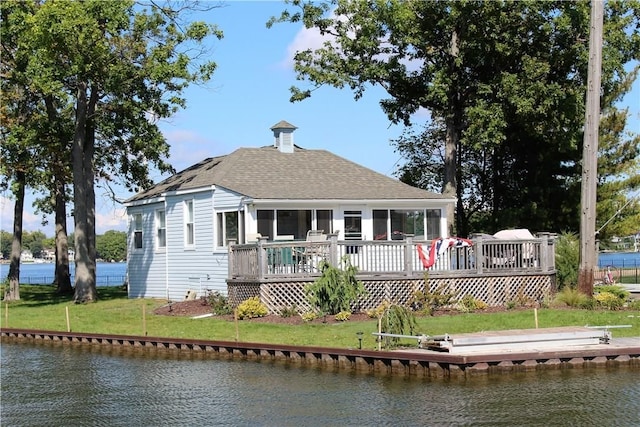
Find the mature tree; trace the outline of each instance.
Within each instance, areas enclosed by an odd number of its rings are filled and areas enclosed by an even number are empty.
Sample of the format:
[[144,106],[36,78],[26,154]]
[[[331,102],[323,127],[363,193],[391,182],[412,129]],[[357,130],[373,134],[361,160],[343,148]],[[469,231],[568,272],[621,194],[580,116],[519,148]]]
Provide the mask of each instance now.
[[110,230],[101,235],[97,236],[96,247],[99,258],[108,261],[120,261],[126,259],[127,253],[127,232]]
[[[163,172],[172,169],[164,160],[168,154],[168,145],[157,127],[157,120],[170,116],[185,103],[181,93],[190,83],[207,81],[215,68],[215,64],[198,57],[208,35],[223,36],[215,27],[198,22],[185,23],[185,13],[199,8],[196,3],[152,3],[135,8],[131,1],[87,1],[83,2],[39,2],[36,11],[26,21],[28,26],[21,36],[20,46],[32,54],[26,71],[31,81],[30,89],[47,101],[49,120],[63,123],[55,130],[61,139],[68,133],[65,121],[70,107],[73,111],[72,137],[67,146],[72,155],[72,168],[76,264],[74,301],[87,302],[96,300],[95,267],[95,195],[94,182],[98,179],[119,179],[135,187],[150,185],[149,170],[151,164]],[[61,163],[61,171],[54,172],[56,196],[64,194],[65,168]]]
[[[587,2],[498,1],[493,2],[461,1],[422,2],[418,1],[344,1],[310,2],[295,0],[289,2],[300,9],[293,14],[287,10],[267,23],[302,21],[307,28],[315,28],[327,38],[322,47],[295,53],[295,68],[299,79],[312,83],[309,89],[292,88],[292,101],[304,99],[321,86],[350,87],[357,100],[370,85],[382,86],[391,97],[380,102],[391,121],[407,123],[419,108],[427,109],[436,121],[426,135],[438,135],[443,146],[436,152],[423,153],[422,158],[441,157],[442,167],[427,171],[442,170],[442,193],[458,196],[456,224],[459,234],[469,231],[470,214],[478,210],[489,227],[512,226],[530,218],[536,228],[549,229],[555,218],[572,218],[576,210],[575,198],[566,196],[566,181],[572,179],[579,167],[588,49],[589,8]],[[627,77],[626,63],[638,57],[638,2],[608,3],[603,92],[610,93]],[[407,168],[404,177],[417,178],[418,168]],[[475,172],[481,172],[477,180],[459,182]],[[472,194],[476,183],[481,186],[482,198]],[[419,182],[434,181],[418,177]]]
[[19,288],[20,262],[22,247],[22,216],[26,186],[37,180],[39,163],[42,158],[36,145],[46,129],[46,120],[40,99],[29,90],[30,83],[26,73],[29,61],[29,54],[18,48],[18,41],[24,28],[24,20],[34,11],[34,4],[25,2],[11,2],[0,8],[0,51],[2,58],[0,69],[3,101],[0,105],[0,156],[0,188],[10,188],[15,199],[13,231],[9,273],[8,272],[9,286],[5,295],[5,300],[20,300]]

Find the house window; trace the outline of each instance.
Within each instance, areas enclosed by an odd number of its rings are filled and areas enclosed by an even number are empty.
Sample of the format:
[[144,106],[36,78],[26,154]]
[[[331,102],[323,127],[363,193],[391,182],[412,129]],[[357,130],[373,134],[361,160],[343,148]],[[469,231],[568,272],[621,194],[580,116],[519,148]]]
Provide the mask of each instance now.
[[265,238],[274,239],[274,210],[257,210],[257,230],[260,235]]
[[373,210],[373,230],[374,240],[387,240],[388,234],[388,210]]
[[293,236],[294,239],[306,239],[307,231],[311,229],[311,210],[276,210],[276,228],[278,236]]
[[314,223],[311,216],[315,214],[315,225],[316,229],[321,230],[327,234],[333,231],[333,210],[284,210],[257,210],[257,217],[258,224],[257,231],[264,237],[269,237],[272,241],[278,236],[291,236],[297,240],[306,240],[307,232],[314,228]]
[[426,239],[431,240],[436,238],[441,237],[440,227],[441,219],[441,210],[437,209],[427,209],[426,212]]
[[316,210],[316,224],[317,224],[316,228],[319,230],[323,230],[325,234],[329,234],[333,232],[333,210]]
[[430,239],[440,236],[439,230],[440,214],[440,210],[426,210],[426,222],[427,232],[425,236],[425,210],[410,210],[373,210],[373,222],[374,240],[403,240],[407,234],[412,234],[417,240]]
[[187,200],[184,205],[185,231],[185,246],[193,246],[195,242],[194,217],[194,205],[193,200]]
[[156,225],[156,248],[166,248],[166,223],[165,210],[157,210],[155,215]]
[[391,240],[402,240],[406,234],[412,234],[418,239],[422,239],[424,235],[424,210],[390,210],[391,226]]
[[133,215],[133,222],[134,226],[133,235],[134,245],[134,249],[143,249],[143,233],[142,229],[143,223],[142,218],[142,214],[138,213]]
[[236,211],[231,211],[229,212],[220,212],[216,214],[217,222],[217,244],[220,248],[226,246],[229,240],[233,240],[240,243],[240,237],[239,228],[240,230],[239,213]]

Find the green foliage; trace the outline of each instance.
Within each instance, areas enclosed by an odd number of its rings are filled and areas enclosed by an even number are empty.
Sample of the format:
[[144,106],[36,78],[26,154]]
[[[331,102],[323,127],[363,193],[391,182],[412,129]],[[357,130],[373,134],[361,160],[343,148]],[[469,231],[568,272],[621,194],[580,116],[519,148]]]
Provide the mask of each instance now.
[[465,312],[474,312],[477,310],[482,310],[488,307],[484,301],[474,298],[472,294],[468,294],[458,301],[458,310]]
[[298,314],[298,310],[296,306],[294,304],[293,306],[287,307],[282,307],[279,312],[280,316],[284,318],[287,318],[292,317]]
[[258,296],[252,297],[240,303],[237,308],[237,315],[239,319],[247,319],[266,316],[268,313],[268,308],[260,300]]
[[598,305],[605,308],[609,310],[616,310],[621,309],[625,301],[621,299],[616,295],[610,292],[604,291],[605,292],[600,292],[595,295],[595,299]]
[[640,311],[640,300],[633,300],[628,303],[628,308],[632,310],[636,310]]
[[356,278],[357,268],[351,265],[349,258],[346,256],[341,259],[342,268],[340,269],[331,265],[325,261],[321,262],[320,267],[322,275],[311,284],[305,288],[305,293],[310,305],[322,313],[327,314],[334,315],[342,311],[349,311],[353,303],[360,297],[365,294],[364,285]]
[[456,303],[457,293],[448,291],[448,286],[444,283],[440,285],[432,292],[427,289],[424,291],[416,291],[413,296],[413,304],[418,310],[422,310],[426,314],[432,314],[439,309]]
[[559,290],[569,287],[576,287],[578,281],[579,259],[579,254],[580,250],[578,237],[575,233],[563,232],[557,237],[555,244],[555,258],[557,285]]
[[101,235],[96,237],[96,248],[98,257],[106,261],[121,261],[126,259],[127,251],[127,232],[110,230]]
[[594,288],[595,295],[594,299],[598,305],[609,310],[617,310],[621,309],[630,297],[630,292],[621,286],[615,285],[599,285]]
[[301,317],[304,322],[310,322],[318,318],[318,314],[312,311],[310,311],[301,314]]
[[352,313],[349,311],[341,311],[335,315],[335,319],[338,321],[348,321]]
[[390,306],[391,305],[388,301],[384,300],[377,308],[367,310],[366,313],[370,318],[381,318],[382,316]]
[[209,291],[204,298],[206,303],[211,307],[213,313],[217,315],[224,315],[231,314],[233,310],[231,306],[229,305],[227,297],[223,295],[218,291]]
[[555,301],[556,303],[563,304],[570,307],[579,308],[586,308],[591,305],[590,301],[591,299],[589,296],[585,295],[574,288],[567,286],[560,291],[556,296]]
[[[404,138],[396,147],[408,161],[400,172],[402,180],[457,196],[459,200],[456,224],[458,235],[465,235],[473,224],[478,229],[518,226],[539,230],[577,229],[578,221],[581,149],[585,111],[584,100],[588,79],[589,43],[584,43],[584,35],[589,33],[589,2],[476,2],[444,1],[386,2],[342,1],[310,2],[292,1],[293,6],[268,22],[269,26],[277,22],[304,23],[306,27],[331,35],[331,42],[296,54],[294,68],[304,86],[291,88],[291,101],[299,101],[309,97],[321,86],[351,89],[357,100],[373,85],[382,87],[390,95],[379,103],[391,122],[409,124],[412,116],[420,107],[429,111],[431,119],[425,132]],[[605,7],[601,102],[607,130],[600,133],[611,140],[598,158],[612,156],[601,182],[617,182],[614,190],[637,187],[638,140],[624,136],[625,112],[620,110],[610,124],[606,119],[616,104],[630,89],[636,74],[633,65],[640,56],[638,7],[636,2],[606,2]],[[609,191],[618,202],[626,191]],[[638,210],[626,223],[638,224]]]
[[630,296],[630,292],[623,287],[618,285],[599,285],[594,287],[594,292],[597,293],[607,292],[612,294],[623,301],[626,301]]
[[[412,311],[406,307],[394,304],[390,304],[385,310],[380,319],[381,329],[382,332],[390,334],[403,335],[413,335],[417,327],[416,318]],[[386,348],[391,348],[396,346],[400,339],[396,337],[384,337],[385,345]]]

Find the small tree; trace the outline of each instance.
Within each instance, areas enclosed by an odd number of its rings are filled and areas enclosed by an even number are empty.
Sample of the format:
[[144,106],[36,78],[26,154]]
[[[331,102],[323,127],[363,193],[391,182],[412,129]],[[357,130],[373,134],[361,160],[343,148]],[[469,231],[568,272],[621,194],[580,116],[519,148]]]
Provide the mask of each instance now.
[[564,232],[557,237],[555,248],[555,260],[557,275],[558,290],[562,290],[566,286],[574,288],[577,286],[578,278],[579,254],[579,241],[577,235],[573,233]]
[[353,303],[366,292],[363,283],[356,278],[357,268],[351,265],[348,256],[344,256],[341,260],[341,269],[336,267],[325,261],[320,262],[320,268],[322,272],[321,277],[305,288],[305,294],[310,305],[324,314],[334,315],[342,311],[350,311],[352,302]]

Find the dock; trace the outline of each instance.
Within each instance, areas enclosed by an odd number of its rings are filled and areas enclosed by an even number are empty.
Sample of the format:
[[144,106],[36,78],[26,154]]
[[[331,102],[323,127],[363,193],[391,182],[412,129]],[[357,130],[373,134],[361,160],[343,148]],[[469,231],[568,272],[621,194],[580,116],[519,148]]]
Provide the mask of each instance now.
[[[1,328],[0,335],[2,342],[27,343],[38,345],[64,345],[91,346],[112,353],[139,353],[152,355],[166,352],[202,358],[268,361],[337,370],[353,371],[376,374],[428,378],[464,378],[477,375],[515,373],[545,369],[606,368],[621,368],[640,369],[640,337],[626,338],[613,338],[605,331],[589,328],[588,332],[579,328],[572,332],[567,330],[523,330],[519,335],[511,331],[504,331],[500,334],[495,333],[465,334],[448,336],[451,348],[435,348],[429,347],[379,351],[374,350],[282,345],[260,343],[182,339],[158,337],[115,335]],[[523,346],[508,342],[496,343],[506,337],[515,337],[524,335],[537,336]],[[555,340],[554,346],[539,338],[548,333],[564,335],[565,340]],[[494,342],[479,351],[488,338]],[[569,346],[566,339],[574,340]],[[591,339],[588,343],[577,341]],[[596,337],[584,337],[582,333]],[[513,344],[509,348],[500,345]]]

